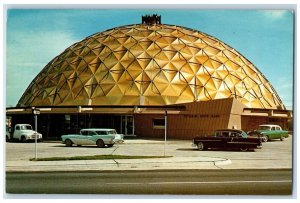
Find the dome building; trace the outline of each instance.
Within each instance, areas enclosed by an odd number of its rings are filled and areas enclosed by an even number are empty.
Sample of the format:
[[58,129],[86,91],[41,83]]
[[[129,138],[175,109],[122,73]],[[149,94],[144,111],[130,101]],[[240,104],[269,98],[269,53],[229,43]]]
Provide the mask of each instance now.
[[[57,137],[67,132],[72,132],[84,127],[112,127],[127,135],[161,137],[165,130],[165,114],[168,118],[167,130],[169,137],[176,138],[189,139],[198,134],[207,134],[219,128],[237,128],[245,130],[255,129],[257,125],[264,123],[277,123],[286,128],[288,119],[292,116],[286,109],[279,96],[266,78],[254,65],[241,54],[223,42],[202,32],[180,26],[161,24],[161,16],[142,16],[142,24],[138,24],[122,26],[94,34],[69,47],[59,55],[49,62],[35,78],[26,90],[15,108],[8,109],[7,114],[13,116],[16,123],[30,115],[32,107],[41,109],[41,117],[44,128],[39,130],[50,137]],[[52,128],[60,126],[61,132],[54,132]],[[16,109],[23,109],[22,113],[17,113]]]

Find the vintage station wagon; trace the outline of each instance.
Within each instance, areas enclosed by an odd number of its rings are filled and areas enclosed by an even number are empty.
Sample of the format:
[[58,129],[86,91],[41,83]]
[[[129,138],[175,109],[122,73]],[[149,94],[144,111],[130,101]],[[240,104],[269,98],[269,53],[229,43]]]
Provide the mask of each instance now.
[[[61,136],[62,140],[62,143],[66,145],[67,147],[71,147],[74,144],[78,146],[85,145],[96,145],[101,148],[103,148],[106,144],[108,147],[112,147],[118,140],[118,142],[123,140],[123,135],[121,134],[117,134],[116,130],[114,129],[90,128],[92,129],[84,129],[80,130],[80,134],[76,134],[64,135]],[[114,139],[119,138],[116,140]]]

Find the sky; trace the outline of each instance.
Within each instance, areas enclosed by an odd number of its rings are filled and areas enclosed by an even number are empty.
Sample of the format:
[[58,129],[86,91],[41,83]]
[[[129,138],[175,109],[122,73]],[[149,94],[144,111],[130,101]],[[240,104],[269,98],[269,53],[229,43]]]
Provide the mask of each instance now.
[[46,9],[8,9],[6,15],[5,36],[6,34],[6,70],[6,107],[14,107],[30,83],[35,77],[53,58],[61,53],[67,48],[73,44],[95,33],[104,31],[118,26],[141,23],[141,16],[147,14],[156,14],[161,15],[163,24],[169,24],[182,26],[201,31],[218,39],[232,47],[249,60],[259,69],[270,82],[279,95],[284,104],[288,109],[292,109],[293,101],[293,73],[294,22],[294,13],[289,10],[225,10],[220,9],[216,10],[198,9],[165,9],[148,10],[134,9]]

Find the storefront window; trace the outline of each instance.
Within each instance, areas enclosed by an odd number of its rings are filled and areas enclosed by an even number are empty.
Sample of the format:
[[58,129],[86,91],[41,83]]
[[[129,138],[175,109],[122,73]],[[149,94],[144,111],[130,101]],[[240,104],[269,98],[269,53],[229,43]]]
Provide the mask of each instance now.
[[165,129],[165,119],[157,118],[159,119],[153,119],[153,129]]

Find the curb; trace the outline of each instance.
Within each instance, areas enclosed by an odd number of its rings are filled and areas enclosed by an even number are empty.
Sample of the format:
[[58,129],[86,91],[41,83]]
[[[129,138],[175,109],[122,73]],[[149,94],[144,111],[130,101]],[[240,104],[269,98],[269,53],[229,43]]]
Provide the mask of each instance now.
[[225,159],[227,160],[217,161],[215,163],[216,166],[220,166],[232,164],[232,161],[229,159]]

